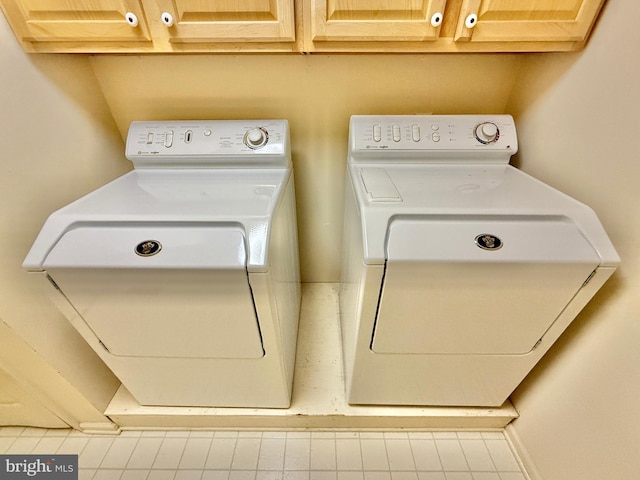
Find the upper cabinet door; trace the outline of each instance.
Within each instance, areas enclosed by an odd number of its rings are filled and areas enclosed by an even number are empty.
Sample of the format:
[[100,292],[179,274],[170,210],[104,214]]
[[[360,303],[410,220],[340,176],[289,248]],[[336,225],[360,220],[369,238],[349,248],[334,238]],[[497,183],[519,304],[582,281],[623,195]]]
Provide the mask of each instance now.
[[374,41],[378,42],[409,41],[433,41],[437,39],[443,19],[446,0],[310,0],[311,41]]
[[456,42],[464,41],[479,42],[585,42],[604,0],[463,0],[455,36]]
[[190,49],[188,44],[225,42],[295,42],[295,17],[293,0],[221,0],[211,1],[189,0],[163,0],[153,1],[143,0],[144,6],[152,24],[154,37],[163,38],[172,45],[168,50]]
[[27,51],[53,51],[57,50],[74,51],[74,43],[104,44],[105,48],[116,49],[119,42],[126,42],[138,49],[151,48],[150,32],[139,0],[68,0],[64,1],[30,0],[4,0],[2,4],[17,36]]

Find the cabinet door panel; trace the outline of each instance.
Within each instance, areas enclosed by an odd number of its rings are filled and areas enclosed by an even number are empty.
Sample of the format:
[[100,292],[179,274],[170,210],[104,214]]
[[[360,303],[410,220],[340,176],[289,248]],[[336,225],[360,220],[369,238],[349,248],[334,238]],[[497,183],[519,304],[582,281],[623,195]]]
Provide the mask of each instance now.
[[[465,0],[462,6],[455,37],[457,41],[469,40],[473,42],[517,41],[543,41],[550,42],[557,41],[580,42],[585,40],[602,5],[605,0]],[[476,26],[468,29],[465,25],[465,21],[469,14],[477,14]]]
[[152,11],[152,3],[158,4],[161,13],[166,11],[174,17],[174,25],[170,27],[163,26],[170,43],[209,42],[293,42],[295,38],[295,27],[294,4],[293,0],[227,0],[209,1],[187,0],[164,0],[156,2],[145,2],[146,11]]
[[329,40],[342,41],[432,41],[437,40],[440,28],[439,24],[434,26],[431,21],[434,14],[438,13],[443,14],[446,0],[311,0],[312,28],[312,40],[317,41]]
[[[119,41],[150,42],[150,36],[139,0],[69,0],[62,2],[55,2],[43,0],[22,0],[18,1],[3,2],[8,14],[23,17],[18,34],[24,42],[110,42]],[[137,26],[133,26],[125,20],[127,13],[134,14],[138,21]]]

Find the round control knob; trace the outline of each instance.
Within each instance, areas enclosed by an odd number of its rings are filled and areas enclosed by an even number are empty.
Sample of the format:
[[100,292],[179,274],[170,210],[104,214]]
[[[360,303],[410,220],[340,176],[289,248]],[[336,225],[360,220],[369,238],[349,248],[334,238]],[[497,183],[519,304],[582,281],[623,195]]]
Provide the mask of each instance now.
[[253,128],[247,131],[244,137],[244,142],[249,148],[256,149],[263,147],[267,143],[268,139],[268,133],[265,129],[260,127],[261,128]]
[[497,141],[499,137],[499,131],[498,127],[493,123],[489,122],[485,122],[476,126],[474,133],[475,136],[478,141],[484,144],[488,144],[493,143]]

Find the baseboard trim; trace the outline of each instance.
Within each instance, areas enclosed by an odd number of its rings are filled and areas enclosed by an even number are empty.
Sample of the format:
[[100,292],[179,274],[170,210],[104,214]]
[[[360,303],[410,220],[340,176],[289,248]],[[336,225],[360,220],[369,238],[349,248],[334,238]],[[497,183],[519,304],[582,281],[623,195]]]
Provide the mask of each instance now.
[[505,427],[504,432],[507,440],[510,444],[516,454],[516,458],[519,459],[520,464],[522,470],[529,480],[544,480],[540,472],[537,468],[531,456],[522,441],[513,423],[511,423]]

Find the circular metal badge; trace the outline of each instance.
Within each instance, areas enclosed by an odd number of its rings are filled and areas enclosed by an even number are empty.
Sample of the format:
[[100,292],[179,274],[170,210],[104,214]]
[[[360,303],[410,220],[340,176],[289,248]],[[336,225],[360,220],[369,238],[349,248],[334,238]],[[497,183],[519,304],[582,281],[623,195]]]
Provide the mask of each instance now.
[[137,255],[145,257],[152,256],[158,253],[162,249],[162,245],[158,241],[152,240],[147,240],[140,243],[135,247],[135,251]]
[[496,250],[500,249],[503,245],[502,241],[499,237],[489,234],[481,234],[475,237],[475,242],[477,246],[483,249],[488,250]]

